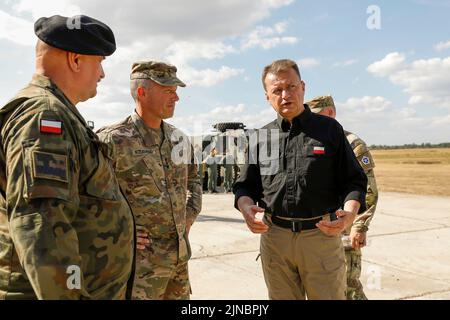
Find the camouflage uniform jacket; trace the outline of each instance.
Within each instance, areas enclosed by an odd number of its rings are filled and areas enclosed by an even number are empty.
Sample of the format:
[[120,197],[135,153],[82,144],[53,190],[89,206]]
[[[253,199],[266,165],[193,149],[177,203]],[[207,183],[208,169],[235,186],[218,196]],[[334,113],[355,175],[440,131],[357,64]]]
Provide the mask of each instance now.
[[[375,164],[373,158],[365,142],[353,133],[346,131],[344,132],[354,152],[357,159],[364,171],[368,179],[366,198],[366,204],[367,210],[357,216],[351,228],[361,232],[367,232],[371,221],[375,212],[378,199],[378,191],[373,168],[374,170]],[[349,229],[345,234],[349,234]]]
[[35,74],[30,84],[19,92],[13,99],[0,110],[0,299],[122,299],[126,296],[127,284],[131,278],[134,258],[134,224],[131,210],[119,188],[105,144],[101,143],[72,103],[67,98],[48,78]]
[[[163,121],[161,127],[162,131],[148,128],[144,122],[136,112],[120,123],[100,129],[98,133],[100,138],[113,147],[115,172],[130,204],[135,218],[137,228],[142,229],[148,233],[151,241],[152,263],[165,266],[173,266],[189,260],[191,253],[188,238],[186,232],[186,224],[192,224],[201,210],[202,190],[197,168],[194,159],[193,149],[187,137],[174,127]],[[181,155],[181,158],[173,158]]]

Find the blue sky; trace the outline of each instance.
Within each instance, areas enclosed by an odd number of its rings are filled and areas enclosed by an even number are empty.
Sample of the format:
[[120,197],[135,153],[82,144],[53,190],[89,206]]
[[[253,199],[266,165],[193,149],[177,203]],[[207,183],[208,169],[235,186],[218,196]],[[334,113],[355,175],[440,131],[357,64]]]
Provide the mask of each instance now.
[[[0,2],[0,59],[1,63],[0,104],[3,104],[30,80],[34,67],[34,44],[33,21],[39,17],[57,14],[69,16],[80,13],[95,17],[109,24],[115,33],[118,45],[116,53],[104,62],[106,77],[98,87],[98,96],[78,106],[86,119],[95,121],[97,128],[120,120],[133,111],[133,103],[128,90],[129,70],[135,60],[160,59],[176,64],[180,77],[189,86],[178,90],[180,97],[174,118],[169,121],[192,135],[209,131],[213,123],[227,121],[242,121],[250,128],[259,127],[276,117],[265,99],[260,78],[262,68],[275,59],[288,58],[298,61],[306,88],[305,101],[318,95],[331,94],[337,104],[338,118],[345,128],[358,134],[369,144],[437,143],[450,141],[450,0],[357,1],[231,0],[183,0],[114,2],[103,0],[64,0],[60,1],[4,0]],[[368,7],[374,5],[379,9],[379,29],[368,29],[367,20],[373,18],[373,11],[367,13]]]

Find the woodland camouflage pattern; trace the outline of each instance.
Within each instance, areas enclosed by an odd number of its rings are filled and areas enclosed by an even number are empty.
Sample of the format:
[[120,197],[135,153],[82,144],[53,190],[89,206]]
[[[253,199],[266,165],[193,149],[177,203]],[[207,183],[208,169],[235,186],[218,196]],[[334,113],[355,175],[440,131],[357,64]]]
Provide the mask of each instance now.
[[[19,92],[7,105],[0,109],[1,148],[0,153],[0,299],[125,299],[134,259],[134,225],[131,210],[120,190],[112,168],[107,145],[100,142],[75,107],[49,79],[36,74],[29,86]],[[67,283],[69,279],[68,268],[73,265],[79,266],[81,273],[81,289],[69,289]],[[62,133],[42,133],[41,119],[62,124]]]
[[[132,208],[137,228],[148,232],[151,243],[148,250],[138,250],[135,283],[133,299],[183,299],[188,297],[189,285],[187,273],[187,262],[192,255],[186,231],[186,224],[191,225],[201,210],[202,189],[192,147],[187,137],[174,127],[163,121],[160,129],[148,128],[138,114],[134,113],[118,124],[100,129],[98,133],[101,139],[113,147],[114,168],[120,184]],[[172,153],[177,156],[181,156],[181,162],[172,157]],[[172,286],[175,281],[180,286]]]

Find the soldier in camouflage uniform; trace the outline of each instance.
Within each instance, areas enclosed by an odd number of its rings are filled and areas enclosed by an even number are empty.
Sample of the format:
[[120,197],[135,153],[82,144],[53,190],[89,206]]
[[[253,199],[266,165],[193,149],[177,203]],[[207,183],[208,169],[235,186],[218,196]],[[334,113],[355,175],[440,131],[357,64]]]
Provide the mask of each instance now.
[[219,157],[217,156],[217,152],[215,148],[213,148],[210,153],[205,159],[204,162],[207,168],[208,172],[208,191],[211,193],[217,193],[216,186],[217,188],[218,171],[218,167]]
[[232,191],[233,181],[233,168],[235,163],[234,158],[232,154],[227,154],[223,159],[222,164],[224,168],[224,188],[225,192],[230,192]]
[[107,145],[99,141],[96,135],[88,126],[74,105],[95,96],[97,83],[104,77],[101,61],[115,50],[114,34],[106,25],[94,19],[84,16],[78,17],[81,29],[67,30],[67,17],[54,16],[40,19],[35,23],[35,32],[40,39],[37,44],[36,71],[31,83],[0,109],[0,299],[123,299],[131,296],[132,272],[134,257],[134,224],[131,210],[120,189],[111,164],[111,156]]
[[[347,300],[368,300],[363,291],[363,287],[359,279],[361,274],[361,250],[366,244],[366,234],[375,211],[378,199],[378,191],[373,170],[375,166],[372,156],[365,142],[353,133],[346,131],[344,132],[361,166],[364,170],[368,179],[366,199],[366,204],[367,210],[356,217],[351,228],[345,231],[343,238],[346,258],[347,270]],[[307,103],[313,112],[326,116],[336,118],[336,110],[332,96],[322,96],[315,98]]]
[[173,126],[162,120],[173,117],[175,105],[179,98],[176,92],[177,86],[186,86],[176,76],[176,67],[161,62],[149,61],[133,63],[131,75],[131,93],[136,103],[136,112],[119,123],[100,129],[98,133],[101,139],[112,146],[116,174],[130,204],[135,218],[137,227],[141,232],[138,236],[142,239],[148,236],[147,246],[140,247],[137,254],[135,284],[133,291],[133,299],[190,299],[190,285],[188,275],[188,263],[191,253],[188,237],[189,230],[200,211],[202,190],[192,147],[187,137]]

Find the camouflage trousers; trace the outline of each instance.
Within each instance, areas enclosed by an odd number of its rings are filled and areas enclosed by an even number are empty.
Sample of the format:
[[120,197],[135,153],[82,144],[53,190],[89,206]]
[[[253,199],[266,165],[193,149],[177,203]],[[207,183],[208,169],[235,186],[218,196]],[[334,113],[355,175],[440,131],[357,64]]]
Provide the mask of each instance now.
[[146,255],[151,253],[139,251],[137,256],[135,277],[132,295],[132,300],[189,300],[191,291],[188,272],[188,263],[186,262],[172,266],[152,264]]
[[208,168],[208,191],[210,191],[211,192],[216,190],[217,184],[217,168]]
[[356,249],[346,249],[345,253],[347,272],[347,300],[368,300],[364,293],[362,284],[360,280],[362,259],[361,258],[361,249],[354,250]]
[[232,190],[233,182],[233,167],[230,165],[229,167],[225,166],[224,177],[224,186],[225,192],[228,192]]

